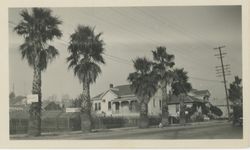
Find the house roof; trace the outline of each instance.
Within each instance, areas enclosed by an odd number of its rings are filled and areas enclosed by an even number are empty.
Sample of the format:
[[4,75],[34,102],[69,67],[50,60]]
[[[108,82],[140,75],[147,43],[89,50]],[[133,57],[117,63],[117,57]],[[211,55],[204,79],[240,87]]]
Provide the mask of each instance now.
[[117,97],[131,96],[134,96],[134,94],[131,89],[130,86],[131,85],[118,85],[120,86],[116,86],[112,88],[111,88],[108,90],[99,94],[92,98],[93,99],[97,100],[102,98],[108,91],[112,91],[116,96],[117,94]]
[[[188,103],[199,102],[203,102],[197,98],[196,98],[192,96],[186,95],[188,96],[184,97],[184,103]],[[180,98],[179,100],[178,96],[175,95],[171,95],[171,97],[168,103],[169,104],[176,104],[180,103]]]
[[210,92],[207,90],[198,90],[194,89],[190,92],[192,92],[197,95],[208,95],[209,94],[210,96]]
[[116,86],[116,87],[109,89],[113,92],[117,95],[119,96],[117,97],[121,97],[125,95],[134,95],[134,94],[131,89],[130,86],[131,85],[119,85],[121,86]]
[[93,98],[93,99],[97,99],[101,98],[104,92],[103,92],[99,94],[94,97]]

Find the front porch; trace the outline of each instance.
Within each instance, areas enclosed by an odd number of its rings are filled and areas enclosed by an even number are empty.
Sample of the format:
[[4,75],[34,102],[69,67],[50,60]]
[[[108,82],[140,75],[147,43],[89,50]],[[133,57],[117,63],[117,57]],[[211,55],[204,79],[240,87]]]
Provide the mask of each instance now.
[[139,105],[137,99],[133,97],[129,98],[119,98],[112,101],[112,116],[125,116],[127,117],[132,116],[130,117],[135,116],[139,116]]

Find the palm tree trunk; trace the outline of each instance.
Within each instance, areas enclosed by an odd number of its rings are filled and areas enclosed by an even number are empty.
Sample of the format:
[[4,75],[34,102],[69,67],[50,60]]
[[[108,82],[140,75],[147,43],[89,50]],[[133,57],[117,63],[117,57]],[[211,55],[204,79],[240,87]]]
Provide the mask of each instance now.
[[33,94],[37,94],[38,96],[38,102],[33,102],[30,107],[29,114],[29,122],[28,135],[33,136],[40,136],[41,134],[41,72],[40,68],[36,65],[34,68],[33,80],[32,93]]
[[148,110],[148,104],[147,103],[143,101],[142,103],[141,101],[140,108],[140,113],[139,124],[139,128],[147,128],[149,125]]
[[184,99],[185,95],[184,94],[180,94],[179,96],[180,100],[180,123],[181,125],[185,125],[185,112],[184,107],[185,109],[184,104]]
[[169,125],[169,119],[168,121],[169,116],[168,107],[168,101],[167,88],[163,86],[162,86],[161,90],[162,88],[162,120],[161,122],[163,126],[165,126]]
[[91,103],[90,98],[89,83],[87,82],[83,82],[83,93],[82,91],[83,97],[82,105],[81,122],[81,128],[82,132],[90,132],[92,128],[91,113]]

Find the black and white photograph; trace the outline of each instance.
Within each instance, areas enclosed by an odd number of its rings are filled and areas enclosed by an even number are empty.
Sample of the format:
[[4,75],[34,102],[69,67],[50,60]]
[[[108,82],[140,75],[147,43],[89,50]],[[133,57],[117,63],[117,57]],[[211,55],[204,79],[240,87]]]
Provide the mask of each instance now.
[[82,141],[95,140],[99,141],[112,140],[217,140],[244,140],[243,129],[246,125],[243,107],[245,103],[243,99],[243,83],[245,79],[243,73],[243,5],[198,5],[176,6],[172,5],[132,6],[120,6],[86,7],[82,6],[76,7],[43,7],[8,7],[8,66],[8,100],[4,99],[8,104],[8,132],[10,141],[37,140],[75,140]]

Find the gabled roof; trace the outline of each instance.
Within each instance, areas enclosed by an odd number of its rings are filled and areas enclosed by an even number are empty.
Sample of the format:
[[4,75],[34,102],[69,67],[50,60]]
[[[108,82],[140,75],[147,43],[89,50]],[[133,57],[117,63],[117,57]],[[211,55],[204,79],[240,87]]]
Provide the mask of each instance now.
[[120,97],[127,95],[134,95],[134,94],[131,89],[130,86],[131,85],[119,85],[121,86],[117,86],[115,87],[110,89],[110,90]]
[[[200,102],[204,102],[192,96],[187,95],[187,96],[184,97],[184,103],[189,103]],[[171,95],[171,99],[170,97],[168,104],[176,104],[180,103],[180,98],[179,100],[178,96],[174,95]]]
[[198,90],[194,89],[192,90],[191,91],[191,92],[197,95],[205,95],[203,96],[207,95],[210,95],[210,92],[207,90]]
[[92,98],[93,99],[97,100],[102,98],[108,91],[112,91],[116,96],[117,94],[117,97],[122,97],[130,95],[134,95],[134,94],[131,89],[130,86],[131,85],[118,85],[120,86],[116,86],[112,88],[111,88],[108,90],[99,94]]
[[92,98],[93,99],[100,99],[102,96],[104,92],[101,93]]

